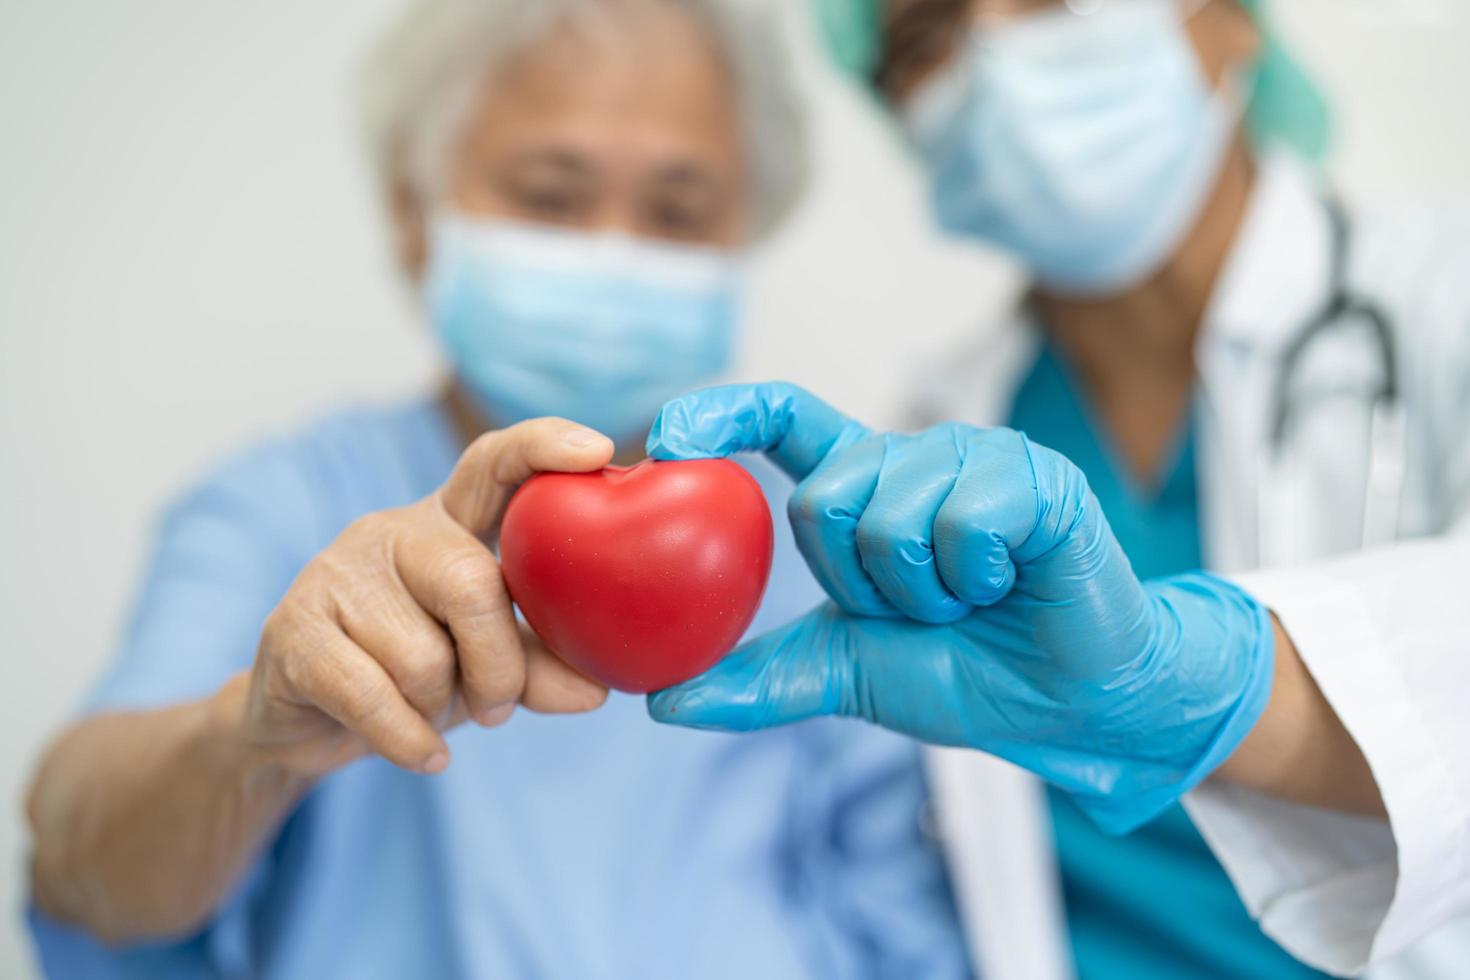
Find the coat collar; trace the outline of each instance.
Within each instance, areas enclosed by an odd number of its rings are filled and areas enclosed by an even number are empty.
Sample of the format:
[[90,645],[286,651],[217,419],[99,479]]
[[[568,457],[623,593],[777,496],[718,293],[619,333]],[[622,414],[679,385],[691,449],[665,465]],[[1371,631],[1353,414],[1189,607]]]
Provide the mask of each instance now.
[[1332,227],[1325,199],[1317,179],[1305,165],[1286,155],[1274,155],[1263,160],[1241,230],[1217,282],[1202,325],[1201,345],[1219,345],[1236,351],[1277,354],[1326,303],[1332,286]]

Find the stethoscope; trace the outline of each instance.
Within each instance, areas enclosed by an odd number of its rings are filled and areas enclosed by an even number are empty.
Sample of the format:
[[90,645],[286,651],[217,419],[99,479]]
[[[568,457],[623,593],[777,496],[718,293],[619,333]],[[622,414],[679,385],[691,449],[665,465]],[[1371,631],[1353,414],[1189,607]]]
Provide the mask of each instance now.
[[1331,233],[1331,283],[1327,302],[1301,329],[1281,353],[1269,406],[1269,440],[1263,450],[1259,479],[1258,544],[1262,564],[1279,551],[1280,536],[1295,533],[1299,521],[1289,518],[1281,528],[1266,519],[1288,461],[1287,450],[1293,425],[1301,408],[1294,397],[1293,386],[1312,344],[1332,331],[1341,330],[1355,321],[1365,328],[1376,349],[1381,374],[1372,393],[1368,437],[1368,458],[1360,546],[1366,548],[1395,539],[1406,476],[1407,428],[1400,387],[1398,353],[1391,323],[1381,307],[1353,293],[1348,285],[1348,266],[1352,228],[1344,208],[1335,200],[1326,201]]

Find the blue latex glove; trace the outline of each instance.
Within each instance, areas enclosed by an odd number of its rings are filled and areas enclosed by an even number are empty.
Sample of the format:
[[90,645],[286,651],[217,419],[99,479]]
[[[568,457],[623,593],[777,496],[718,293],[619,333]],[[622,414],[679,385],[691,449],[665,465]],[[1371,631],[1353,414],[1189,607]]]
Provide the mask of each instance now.
[[1071,794],[1105,831],[1126,832],[1153,817],[1214,771],[1246,736],[1265,707],[1271,686],[1274,644],[1269,615],[1249,594],[1204,573],[1140,583],[1080,472],[1070,461],[1011,430],[944,425],[919,435],[876,435],[794,385],[714,387],[666,404],[649,435],[648,452],[657,459],[685,459],[764,450],[797,481],[789,514],[801,552],[833,600],[789,626],[749,642],[701,677],[649,697],[649,713],[659,721],[720,730],[754,730],[823,715],[856,716],[931,743],[980,749],[1021,765]]

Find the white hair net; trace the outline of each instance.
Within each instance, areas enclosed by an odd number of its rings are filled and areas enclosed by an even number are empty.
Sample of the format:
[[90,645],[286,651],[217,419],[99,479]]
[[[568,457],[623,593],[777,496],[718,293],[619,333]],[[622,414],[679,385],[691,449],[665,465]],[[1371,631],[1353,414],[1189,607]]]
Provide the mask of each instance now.
[[385,193],[404,187],[430,201],[444,193],[450,154],[473,103],[478,83],[490,72],[562,24],[601,30],[640,10],[667,4],[688,11],[707,27],[712,44],[726,59],[737,89],[755,186],[754,220],[758,233],[767,234],[780,224],[798,200],[807,176],[808,150],[799,102],[786,69],[786,52],[769,17],[726,0],[413,0],[371,53],[360,78],[359,111],[377,174]]

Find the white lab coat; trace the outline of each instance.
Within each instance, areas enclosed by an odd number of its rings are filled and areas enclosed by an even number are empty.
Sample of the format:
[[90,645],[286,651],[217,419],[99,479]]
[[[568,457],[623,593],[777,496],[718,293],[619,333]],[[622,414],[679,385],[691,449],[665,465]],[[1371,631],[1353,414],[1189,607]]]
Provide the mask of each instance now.
[[[1327,212],[1312,177],[1295,163],[1266,161],[1238,243],[1207,313],[1197,356],[1201,382],[1200,479],[1204,548],[1211,569],[1235,578],[1277,613],[1326,697],[1366,755],[1386,802],[1390,824],[1285,803],[1211,782],[1187,795],[1184,804],[1264,931],[1302,961],[1332,973],[1380,978],[1470,978],[1470,225],[1439,214],[1406,221],[1354,214],[1348,282],[1385,311],[1394,330],[1408,418],[1405,482],[1396,541],[1363,553],[1361,531],[1367,467],[1367,389],[1383,374],[1377,348],[1360,328],[1335,331],[1315,342],[1296,378],[1290,473],[1262,471],[1272,381],[1282,347],[1323,304],[1329,291],[1331,238]],[[945,845],[977,970],[985,980],[1048,980],[1072,975],[1044,797],[1035,778],[980,753],[932,749],[927,756],[938,828]],[[996,424],[1003,416],[1036,345],[1035,330],[1015,323],[928,379],[918,406],[920,419]],[[1268,563],[1257,551],[1262,509],[1274,542]]]

